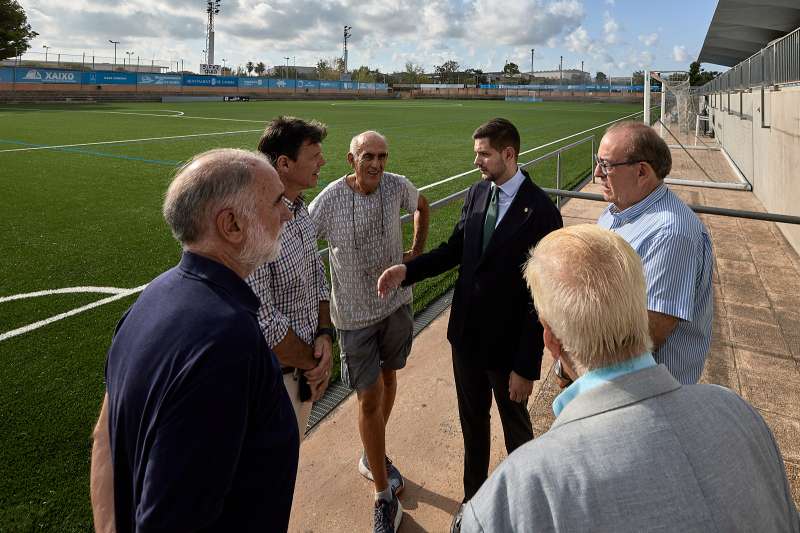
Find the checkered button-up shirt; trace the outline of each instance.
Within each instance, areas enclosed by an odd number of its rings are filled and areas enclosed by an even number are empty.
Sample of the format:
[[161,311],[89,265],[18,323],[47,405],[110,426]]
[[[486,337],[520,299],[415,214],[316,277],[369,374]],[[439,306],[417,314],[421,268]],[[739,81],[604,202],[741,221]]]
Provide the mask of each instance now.
[[258,313],[258,320],[266,341],[271,348],[281,342],[290,327],[301,340],[309,344],[313,343],[318,326],[319,314],[319,301],[329,301],[329,288],[323,264],[318,254],[314,227],[302,198],[298,197],[294,204],[294,218],[286,223],[282,235],[280,256],[274,261],[266,263],[258,268],[245,280],[262,302]]

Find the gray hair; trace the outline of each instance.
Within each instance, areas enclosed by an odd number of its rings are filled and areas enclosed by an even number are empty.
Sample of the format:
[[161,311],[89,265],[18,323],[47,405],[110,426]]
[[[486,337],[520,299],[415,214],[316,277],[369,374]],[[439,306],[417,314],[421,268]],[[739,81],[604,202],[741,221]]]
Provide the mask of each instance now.
[[538,314],[561,342],[570,362],[576,370],[582,372],[615,364],[632,358],[652,348],[648,324],[646,286],[641,258],[621,236],[592,224],[584,224],[567,227],[550,233],[537,244],[524,268],[524,276],[531,291]]
[[249,218],[255,210],[254,198],[250,191],[254,178],[256,168],[260,165],[269,165],[268,159],[262,154],[239,149],[224,148],[211,150],[195,156],[178,170],[167,191],[163,205],[163,215],[175,238],[183,245],[201,242],[205,236],[213,212],[223,207],[232,207]]
[[388,147],[388,141],[384,135],[376,131],[372,130],[368,130],[358,134],[351,139],[349,150],[349,153],[356,156],[360,150],[361,146],[364,142],[367,137],[376,136],[383,140],[383,141]]
[[667,144],[653,128],[637,121],[625,121],[614,124],[606,130],[606,135],[613,133],[626,133],[629,141],[625,147],[626,159],[648,162],[653,169],[658,179],[662,180],[671,172],[672,162],[671,152]]

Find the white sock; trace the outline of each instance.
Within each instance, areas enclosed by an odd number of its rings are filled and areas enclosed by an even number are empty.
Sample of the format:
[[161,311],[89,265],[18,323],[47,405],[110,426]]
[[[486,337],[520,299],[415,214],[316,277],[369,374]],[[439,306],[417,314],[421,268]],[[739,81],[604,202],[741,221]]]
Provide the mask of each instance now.
[[391,486],[387,486],[386,490],[380,491],[376,491],[375,496],[376,501],[380,499],[391,503],[392,499]]

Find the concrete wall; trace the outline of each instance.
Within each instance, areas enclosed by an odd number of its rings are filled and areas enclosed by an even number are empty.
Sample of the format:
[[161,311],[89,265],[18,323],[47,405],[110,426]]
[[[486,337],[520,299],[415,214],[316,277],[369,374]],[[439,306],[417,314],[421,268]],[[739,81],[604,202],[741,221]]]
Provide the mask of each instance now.
[[[769,212],[800,216],[800,189],[798,185],[800,170],[800,87],[782,87],[778,89],[765,89],[763,110],[760,89],[742,93],[730,93],[730,108],[727,94],[723,93],[711,110],[715,133],[718,141],[751,184],[755,195],[759,198]],[[779,224],[781,230],[797,252],[800,253],[800,226],[795,225]]]

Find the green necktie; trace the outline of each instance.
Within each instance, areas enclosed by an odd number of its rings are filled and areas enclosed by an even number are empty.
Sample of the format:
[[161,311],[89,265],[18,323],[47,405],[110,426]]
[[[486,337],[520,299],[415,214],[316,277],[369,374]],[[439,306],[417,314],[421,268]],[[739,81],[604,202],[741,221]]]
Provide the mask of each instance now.
[[485,251],[490,241],[496,225],[498,213],[498,193],[499,189],[496,185],[492,184],[492,191],[491,198],[486,213],[483,230],[483,242],[482,251]]

